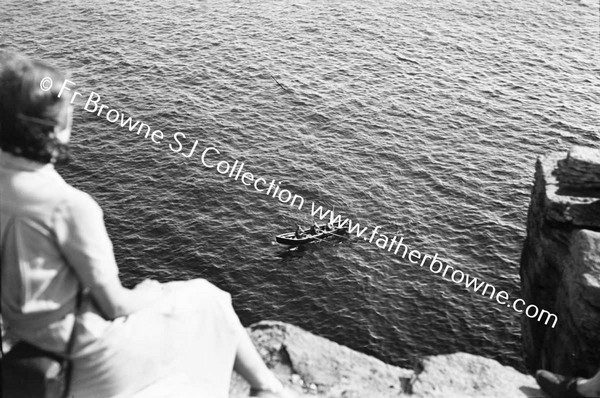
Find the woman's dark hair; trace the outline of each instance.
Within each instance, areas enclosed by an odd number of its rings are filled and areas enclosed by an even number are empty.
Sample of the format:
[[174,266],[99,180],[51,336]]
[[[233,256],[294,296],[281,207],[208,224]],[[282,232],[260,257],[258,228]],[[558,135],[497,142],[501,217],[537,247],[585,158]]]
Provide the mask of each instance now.
[[[59,142],[55,135],[55,127],[61,129],[66,127],[68,122],[67,111],[70,98],[67,91],[59,99],[58,95],[65,79],[64,75],[50,66],[38,61],[33,60],[18,54],[0,51],[0,148],[15,155],[24,157],[42,163],[54,162],[64,160],[67,156],[67,146]],[[52,86],[46,91],[42,90],[41,85],[45,87]],[[49,85],[42,84],[43,79]]]

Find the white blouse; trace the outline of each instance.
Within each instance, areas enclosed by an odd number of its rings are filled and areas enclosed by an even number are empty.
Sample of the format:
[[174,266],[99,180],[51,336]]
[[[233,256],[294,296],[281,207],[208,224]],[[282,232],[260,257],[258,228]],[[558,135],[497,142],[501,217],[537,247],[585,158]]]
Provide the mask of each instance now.
[[[87,288],[108,282],[119,276],[111,242],[104,226],[102,210],[91,196],[68,185],[56,171],[52,164],[41,164],[0,150],[0,245],[1,277],[1,308],[4,327],[9,338],[26,341],[51,351],[62,352],[70,335],[79,281]],[[84,310],[88,312],[82,318],[87,323],[83,329],[93,334],[101,334],[108,324],[89,303]]]

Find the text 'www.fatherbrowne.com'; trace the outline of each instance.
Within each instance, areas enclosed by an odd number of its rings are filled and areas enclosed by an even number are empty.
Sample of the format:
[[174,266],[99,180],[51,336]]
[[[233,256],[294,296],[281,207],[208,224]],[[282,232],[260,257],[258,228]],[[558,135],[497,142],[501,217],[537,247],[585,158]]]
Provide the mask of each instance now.
[[399,256],[413,264],[418,264],[423,268],[428,268],[432,273],[440,275],[444,279],[459,285],[463,285],[469,290],[495,301],[499,304],[511,308],[519,314],[524,314],[529,318],[535,319],[547,325],[551,323],[553,329],[559,320],[557,316],[532,304],[527,306],[525,301],[519,298],[513,301],[506,291],[497,290],[494,286],[469,275],[440,260],[437,253],[432,256],[410,248],[405,242],[403,236],[389,236],[379,232],[382,228],[378,225],[367,234],[368,227],[361,227],[360,223],[354,222],[350,219],[334,214],[334,211],[317,206],[312,202],[311,215],[322,220],[326,220],[333,225],[346,227],[349,233],[376,245],[380,249],[385,250]]
[[[165,133],[101,102],[100,95],[92,91],[88,97],[83,109],[100,117],[104,117],[107,121],[141,137],[156,145],[167,146],[171,152],[189,159],[198,156],[202,165],[232,179],[261,194],[265,194],[291,207],[303,210],[306,201],[303,197],[283,188],[273,179],[263,178],[245,169],[245,163],[234,159],[225,160],[220,157],[221,153],[216,147],[210,146],[203,149],[198,148],[199,141],[189,137],[180,131],[173,134]],[[557,316],[532,304],[530,305],[520,298],[512,300],[507,292],[498,290],[492,285],[469,275],[441,261],[437,253],[432,256],[411,248],[404,242],[404,237],[388,236],[380,232],[380,225],[367,233],[368,228],[342,216],[311,202],[311,216],[327,221],[334,226],[346,227],[349,233],[376,245],[380,249],[385,250],[423,268],[429,268],[430,272],[440,275],[444,279],[459,285],[463,285],[468,289],[528,317],[555,327],[558,321]],[[80,92],[73,90],[75,83],[65,79],[58,94],[59,99],[65,92],[71,92],[71,105],[78,96],[84,98]],[[40,88],[44,91],[50,90],[53,85],[52,78],[46,77],[40,81]]]

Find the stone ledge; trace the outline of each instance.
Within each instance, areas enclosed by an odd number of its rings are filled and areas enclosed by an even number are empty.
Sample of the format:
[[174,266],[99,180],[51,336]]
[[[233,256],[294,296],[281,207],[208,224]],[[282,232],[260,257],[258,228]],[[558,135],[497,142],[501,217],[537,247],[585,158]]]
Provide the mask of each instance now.
[[584,178],[585,182],[580,182],[575,178],[565,176],[569,167],[563,165],[568,162],[569,157],[573,152],[566,153],[555,153],[538,159],[536,167],[536,186],[533,191],[542,193],[545,202],[542,207],[544,211],[543,216],[549,220],[578,227],[593,229],[600,229],[600,190],[591,182],[596,176],[600,182],[600,174],[595,176],[596,168],[590,167],[595,172]]
[[600,190],[600,150],[581,146],[574,146],[567,155],[566,159],[559,161],[557,170],[555,172],[560,188],[574,188],[580,190]]
[[466,353],[456,353],[447,355],[429,356],[418,361],[416,375],[410,386],[411,395],[405,397],[426,398],[496,398],[547,397],[544,393],[540,391],[535,380],[532,376],[525,375],[508,366],[504,366],[494,360]]
[[[369,397],[399,397],[402,391],[402,381],[409,379],[414,375],[412,371],[387,364],[373,357],[358,352],[289,324],[272,321],[263,321],[252,325],[247,329],[257,349],[269,367],[291,388],[303,396],[358,398]],[[248,386],[238,375],[233,376],[230,398],[248,397]]]

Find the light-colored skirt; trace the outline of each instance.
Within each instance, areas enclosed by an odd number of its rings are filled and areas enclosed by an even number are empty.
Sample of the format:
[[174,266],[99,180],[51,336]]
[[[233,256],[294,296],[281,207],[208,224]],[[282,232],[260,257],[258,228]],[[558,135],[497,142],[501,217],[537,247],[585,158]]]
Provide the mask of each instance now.
[[[246,333],[232,307],[230,295],[204,280],[198,279],[189,281],[162,284],[165,295],[157,304],[126,317],[116,319],[92,342],[76,352],[72,382],[71,397],[76,398],[121,398],[130,397],[141,398],[178,397],[218,398],[227,396],[236,352],[242,333]],[[85,329],[83,335],[90,334]],[[94,322],[81,322],[90,325]]]

